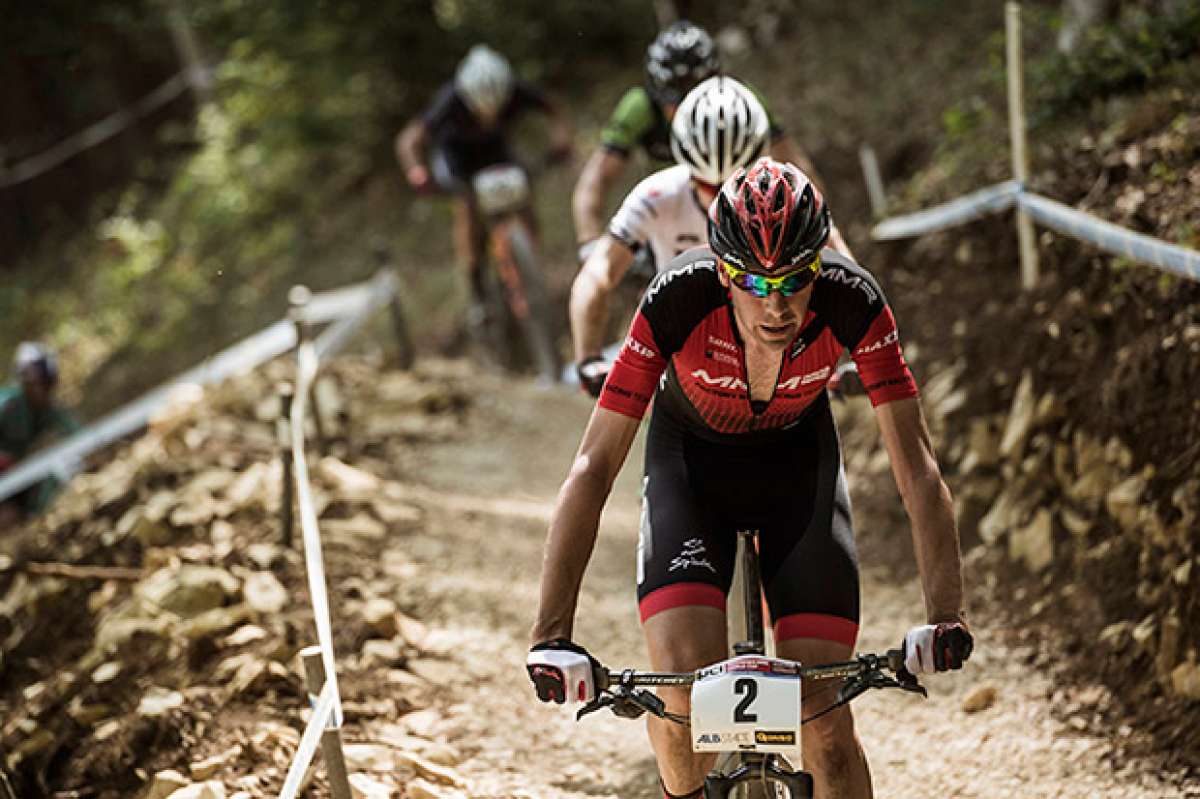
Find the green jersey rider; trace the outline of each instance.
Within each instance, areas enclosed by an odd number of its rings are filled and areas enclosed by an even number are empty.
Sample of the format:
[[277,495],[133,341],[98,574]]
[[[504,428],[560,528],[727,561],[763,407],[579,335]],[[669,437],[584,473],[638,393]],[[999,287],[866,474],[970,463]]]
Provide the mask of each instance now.
[[[681,19],[661,31],[647,49],[644,85],[629,88],[618,103],[601,135],[601,145],[588,159],[574,188],[572,206],[580,263],[584,262],[605,231],[607,197],[620,178],[635,151],[641,149],[654,163],[665,164],[671,161],[670,124],[681,101],[692,88],[721,70],[716,43],[702,27]],[[809,175],[816,175],[810,160],[772,119],[770,153],[778,159],[797,163]]]

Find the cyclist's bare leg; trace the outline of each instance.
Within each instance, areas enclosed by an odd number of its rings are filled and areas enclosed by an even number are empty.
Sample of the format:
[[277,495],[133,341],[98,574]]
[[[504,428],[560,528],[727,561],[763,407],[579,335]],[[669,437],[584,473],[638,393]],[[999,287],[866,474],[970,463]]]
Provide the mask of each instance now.
[[[804,770],[812,773],[814,780],[814,795],[818,797],[843,797],[847,799],[869,799],[873,796],[868,763],[855,731],[850,706],[844,706],[805,725],[801,737]],[[840,643],[816,639],[790,639],[777,644],[777,656],[810,665],[849,660],[853,654],[852,648]],[[836,681],[806,682],[803,688],[803,717],[807,718],[827,708],[835,699],[837,690]]]
[[457,259],[466,273],[467,284],[474,302],[482,301],[482,277],[481,273],[484,248],[484,228],[478,212],[469,193],[463,192],[455,195],[452,202],[454,219],[453,234],[453,241]]
[[[727,653],[725,612],[712,607],[688,606],[664,610],[647,619],[643,626],[653,670],[658,671],[686,672],[723,660]],[[648,731],[663,784],[672,795],[685,795],[702,787],[705,775],[712,767],[716,757],[711,754],[693,753],[688,728],[662,719],[648,717]],[[664,689],[657,691],[671,712],[687,715],[690,709],[690,695],[687,689]]]

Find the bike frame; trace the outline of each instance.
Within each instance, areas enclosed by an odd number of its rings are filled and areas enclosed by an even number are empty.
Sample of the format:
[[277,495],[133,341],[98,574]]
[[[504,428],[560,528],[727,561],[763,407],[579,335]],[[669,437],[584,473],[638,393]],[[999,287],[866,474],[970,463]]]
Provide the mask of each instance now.
[[[721,765],[722,757],[718,757],[718,765],[706,777],[704,789],[705,799],[726,799],[737,787],[748,783],[761,782],[768,796],[773,792],[771,782],[779,783],[787,787],[791,799],[811,799],[813,792],[813,780],[811,775],[802,771],[792,771],[778,755],[749,752],[738,752],[725,755],[726,765]],[[745,640],[735,642],[732,648],[735,655],[766,655],[766,643],[761,582],[757,542],[757,531],[739,530],[739,565],[742,585]]]
[[[495,270],[502,301],[524,340],[528,356],[538,374],[544,379],[553,381],[558,379],[558,361],[550,331],[545,294],[540,275],[530,273],[539,269],[537,262],[538,242],[529,207],[525,205],[490,214],[479,209],[486,233],[489,267]],[[492,339],[488,344],[494,348],[500,343],[495,339],[510,333],[502,328],[490,331]],[[501,360],[511,362],[512,351],[505,350]],[[521,265],[518,249],[524,250],[524,270]]]

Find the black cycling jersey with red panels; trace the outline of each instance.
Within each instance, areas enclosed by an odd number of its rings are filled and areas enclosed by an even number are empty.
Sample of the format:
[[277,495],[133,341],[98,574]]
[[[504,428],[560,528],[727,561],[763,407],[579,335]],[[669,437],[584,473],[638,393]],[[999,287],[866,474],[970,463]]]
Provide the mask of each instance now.
[[633,322],[628,337],[608,377],[599,402],[604,408],[640,419],[657,390],[656,413],[665,411],[698,435],[716,439],[785,430],[795,425],[818,397],[822,396],[842,352],[849,351],[873,405],[917,396],[917,387],[901,351],[895,320],[879,286],[868,271],[830,249],[823,250],[821,271],[815,282],[802,328],[785,351],[773,397],[768,401],[750,401],[743,344],[738,333],[728,292],[718,281],[716,259],[710,249],[698,248],[681,255],[652,283]]

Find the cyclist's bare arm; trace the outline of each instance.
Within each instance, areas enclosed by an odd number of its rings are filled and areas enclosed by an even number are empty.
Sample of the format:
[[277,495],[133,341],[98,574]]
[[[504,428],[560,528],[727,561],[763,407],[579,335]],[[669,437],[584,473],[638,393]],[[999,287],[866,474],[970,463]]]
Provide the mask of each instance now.
[[963,621],[963,592],[960,549],[950,492],[941,475],[918,397],[888,402],[875,408],[876,415],[899,491],[911,521],[915,553],[922,580],[929,623]]
[[614,481],[624,462],[640,424],[639,420],[597,406],[592,414],[571,469],[559,492],[551,519],[543,560],[539,606],[531,637],[533,643],[559,638],[570,638],[578,595],[584,572],[595,542],[600,516]]
[[[814,182],[821,191],[825,193],[825,184],[817,172],[814,163],[804,150],[793,142],[789,136],[785,135],[771,142],[770,155],[777,160],[794,163]],[[834,223],[830,233],[829,246],[852,260],[855,260],[852,252]]]
[[396,136],[394,142],[395,154],[400,165],[406,173],[414,167],[425,167],[424,153],[429,137],[428,127],[418,118],[414,118]]
[[578,273],[572,287],[569,306],[570,319],[576,362],[582,362],[585,358],[600,355],[604,343],[605,325],[608,315],[608,301],[611,294],[629,269],[635,253],[623,242],[605,233]]
[[604,234],[606,225],[605,210],[605,200],[611,190],[620,178],[628,161],[627,157],[601,146],[592,154],[584,166],[573,192],[572,204],[577,243],[583,244]]
[[572,124],[562,105],[557,100],[549,99],[547,103],[546,112],[549,122],[549,139],[551,151],[566,155],[572,150],[574,133]]

